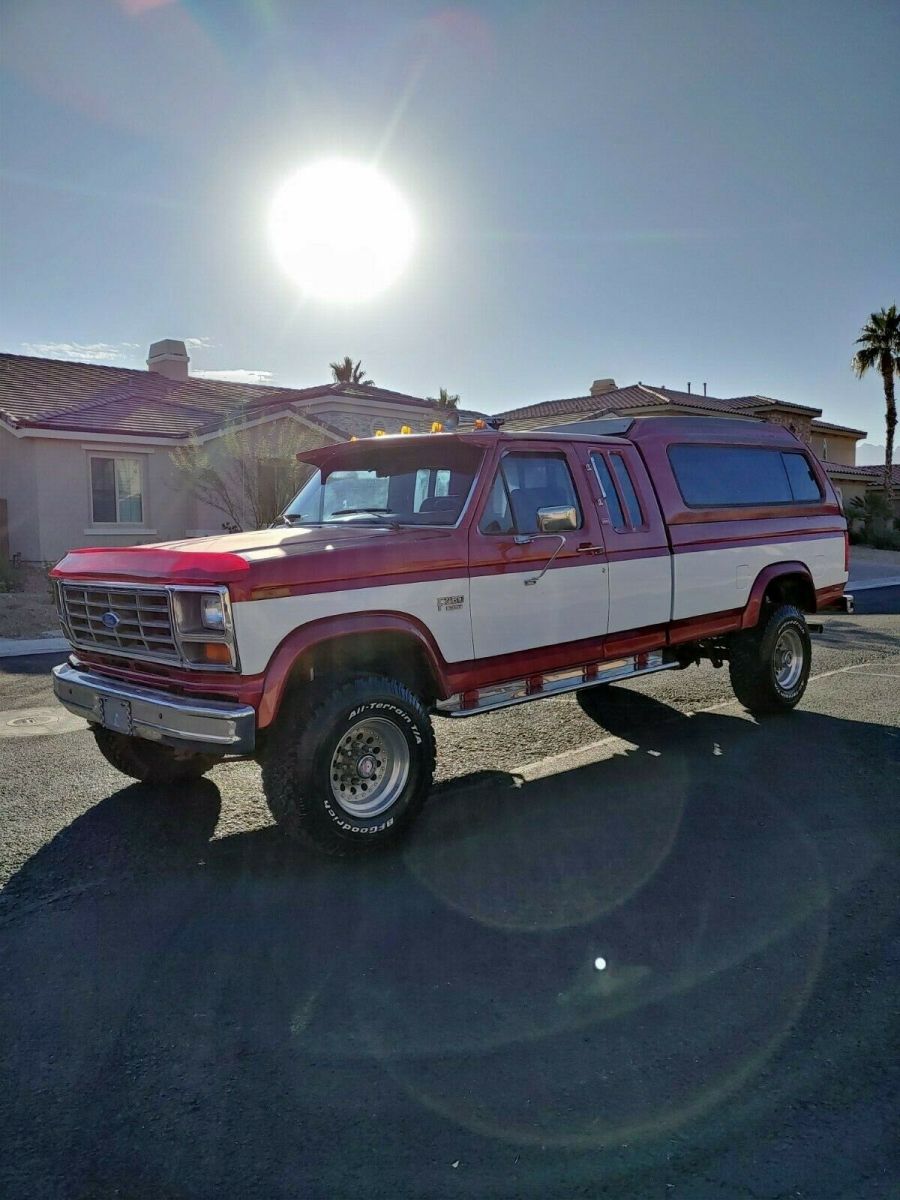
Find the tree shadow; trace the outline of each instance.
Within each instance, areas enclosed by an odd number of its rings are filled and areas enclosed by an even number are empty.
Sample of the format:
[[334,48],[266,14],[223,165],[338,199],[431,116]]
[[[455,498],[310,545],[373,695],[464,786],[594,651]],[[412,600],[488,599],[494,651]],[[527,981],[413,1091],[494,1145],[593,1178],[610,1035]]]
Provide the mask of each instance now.
[[[735,1144],[783,1121],[780,1107],[813,1089],[853,1091],[844,1071],[878,1041],[884,1003],[877,968],[892,927],[897,873],[886,854],[896,833],[897,730],[800,711],[759,725],[745,716],[705,713],[684,717],[642,693],[628,692],[602,719],[619,739],[600,762],[529,782],[500,772],[437,789],[408,845],[392,855],[351,862],[321,860],[292,845],[273,826],[215,838],[221,794],[209,780],[178,793],[127,786],[79,817],[22,867],[3,896],[0,1016],[7,1039],[2,1121],[8,1148],[0,1177],[16,1196],[143,1196],[548,1195],[570,1187],[597,1190],[618,1172],[666,1172],[675,1129],[689,1146]],[[823,1128],[812,1124],[812,1137],[842,1186]],[[457,1159],[478,1167],[466,1184],[447,1165]],[[858,984],[860,958],[869,963],[864,990]]]

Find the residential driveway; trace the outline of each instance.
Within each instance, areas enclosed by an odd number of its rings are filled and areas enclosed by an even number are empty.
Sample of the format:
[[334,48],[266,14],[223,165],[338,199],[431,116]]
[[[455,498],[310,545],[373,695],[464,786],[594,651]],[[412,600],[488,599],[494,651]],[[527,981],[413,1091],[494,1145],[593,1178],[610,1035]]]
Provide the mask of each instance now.
[[[255,767],[226,766],[179,795],[137,787],[102,763],[85,730],[0,737],[6,891],[0,897],[0,1022],[5,1086],[0,1093],[0,1193],[17,1197],[569,1197],[854,1200],[895,1197],[897,1064],[892,1047],[900,957],[896,902],[900,883],[900,591],[866,594],[861,614],[827,617],[805,702],[792,715],[755,722],[729,696],[726,673],[707,668],[663,675],[612,693],[600,728],[564,698],[439,727],[442,780],[404,852],[360,864],[320,861],[288,845],[268,822]],[[0,663],[0,725],[49,705],[46,663]]]

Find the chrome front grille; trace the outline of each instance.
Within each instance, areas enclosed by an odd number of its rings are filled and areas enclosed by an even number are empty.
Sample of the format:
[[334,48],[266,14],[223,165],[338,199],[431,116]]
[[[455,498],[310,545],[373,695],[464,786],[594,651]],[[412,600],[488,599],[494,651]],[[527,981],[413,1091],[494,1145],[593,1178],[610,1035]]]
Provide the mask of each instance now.
[[165,661],[181,662],[181,653],[174,635],[169,595],[165,589],[114,587],[96,585],[84,586],[65,583],[60,586],[61,616],[72,643],[80,647]]

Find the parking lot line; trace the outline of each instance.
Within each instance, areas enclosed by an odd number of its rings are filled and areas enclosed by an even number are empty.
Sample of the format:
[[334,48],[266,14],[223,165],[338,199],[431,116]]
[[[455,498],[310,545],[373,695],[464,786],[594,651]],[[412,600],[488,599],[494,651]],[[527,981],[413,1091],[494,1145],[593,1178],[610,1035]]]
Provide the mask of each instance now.
[[[599,750],[617,743],[623,746],[632,746],[636,744],[618,736],[608,736],[602,739],[527,763],[513,769],[510,773],[526,782],[532,782],[561,770],[570,769],[588,763]],[[869,667],[883,665],[885,661],[880,659],[865,663],[851,665],[809,676],[809,683],[850,672],[864,670]],[[740,704],[735,696],[697,710],[673,713],[671,721],[704,713],[709,713]],[[886,677],[900,678],[900,674],[896,675],[891,674]],[[882,674],[879,672],[867,672],[871,674]]]

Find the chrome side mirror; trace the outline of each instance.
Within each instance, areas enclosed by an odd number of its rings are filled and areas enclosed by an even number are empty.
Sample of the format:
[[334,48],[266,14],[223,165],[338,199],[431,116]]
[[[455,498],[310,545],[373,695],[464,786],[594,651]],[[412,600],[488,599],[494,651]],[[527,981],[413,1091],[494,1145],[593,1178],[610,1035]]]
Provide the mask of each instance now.
[[562,505],[537,509],[537,520],[538,528],[541,533],[556,533],[574,530],[578,527],[578,517],[576,508],[572,506]]

